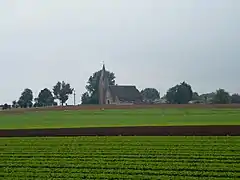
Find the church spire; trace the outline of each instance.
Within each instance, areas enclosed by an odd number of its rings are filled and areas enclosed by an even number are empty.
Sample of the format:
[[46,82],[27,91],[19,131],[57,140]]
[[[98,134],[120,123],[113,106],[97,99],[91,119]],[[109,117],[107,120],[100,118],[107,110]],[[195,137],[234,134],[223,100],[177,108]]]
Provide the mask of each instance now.
[[99,82],[99,104],[105,104],[106,102],[105,103],[106,99],[106,93],[108,86],[107,74],[106,73],[105,65],[103,62],[103,64],[100,77]]
[[103,60],[103,65],[102,69],[105,73],[105,65]]
[[101,71],[101,75],[100,79],[103,80],[104,80],[105,76],[105,71],[106,73],[105,66],[104,62],[103,61],[103,66]]

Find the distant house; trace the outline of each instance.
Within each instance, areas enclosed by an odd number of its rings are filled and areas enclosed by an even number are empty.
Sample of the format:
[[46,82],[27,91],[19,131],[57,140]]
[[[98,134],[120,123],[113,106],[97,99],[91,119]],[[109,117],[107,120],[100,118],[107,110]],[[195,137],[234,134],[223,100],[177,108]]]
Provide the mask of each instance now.
[[167,102],[167,100],[163,98],[158,99],[154,100],[153,104],[154,103],[155,104],[166,104]]
[[137,104],[142,103],[142,98],[141,94],[137,88],[135,87],[137,86],[130,85],[132,86],[122,85],[109,85],[107,76],[104,64],[103,67],[101,71],[101,74],[99,82],[99,104],[113,104],[120,105]]
[[202,100],[193,100],[188,102],[190,103],[188,104],[204,104],[204,101]]

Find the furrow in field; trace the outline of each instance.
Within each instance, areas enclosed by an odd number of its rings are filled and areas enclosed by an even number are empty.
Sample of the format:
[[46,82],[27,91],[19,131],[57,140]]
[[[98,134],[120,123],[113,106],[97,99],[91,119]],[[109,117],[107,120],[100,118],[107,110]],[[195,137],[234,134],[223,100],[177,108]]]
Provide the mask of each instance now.
[[[163,179],[171,179],[174,177],[175,179],[184,180],[199,180],[199,177],[183,176],[156,175],[150,175],[152,176],[146,175],[135,175],[115,174],[106,174],[102,172],[103,173],[94,173],[96,174],[88,173],[78,173],[74,174],[73,172],[70,176],[68,173],[57,175],[57,177],[53,174],[45,174],[47,173],[42,174],[40,173],[36,175],[37,174],[28,174],[28,176],[27,177],[25,173],[12,174],[7,176],[4,176],[4,180],[26,180],[26,178],[29,179],[40,180],[44,179],[53,180],[61,180],[64,178],[69,180],[90,179],[137,179]],[[209,177],[206,179],[211,180],[232,180],[232,178],[222,177]]]
[[208,163],[199,164],[201,163],[188,163],[182,162],[180,163],[176,162],[154,163],[137,161],[133,162],[126,161],[121,163],[111,162],[107,162],[101,159],[98,160],[100,161],[91,161],[85,162],[80,160],[78,161],[62,161],[60,158],[57,162],[57,160],[53,161],[43,161],[41,162],[37,161],[33,162],[31,161],[27,161],[5,162],[4,165],[2,163],[2,168],[18,168],[22,167],[27,168],[25,167],[36,168],[89,168],[96,167],[96,168],[104,166],[106,168],[114,168],[114,169],[118,167],[121,168],[135,169],[150,170],[178,170],[201,171],[206,171],[227,172],[236,172],[240,173],[240,166],[238,163],[230,165],[226,165],[218,163],[206,164]]
[[76,168],[51,168],[43,167],[39,168],[31,167],[23,167],[11,169],[9,169],[9,172],[6,168],[4,172],[12,173],[25,172],[25,173],[29,172],[34,173],[48,173],[50,172],[56,174],[57,178],[57,174],[66,173],[70,174],[77,173],[101,173],[104,171],[105,174],[112,174],[143,175],[147,175],[151,176],[154,175],[158,175],[179,176],[179,175],[183,176],[204,177],[226,177],[239,178],[240,174],[239,172],[232,172],[200,171],[180,169],[155,170],[141,169],[129,168],[131,167],[125,168],[120,168],[116,166],[114,167],[110,167],[102,166],[104,167],[84,166],[86,167]]
[[[213,154],[211,156],[207,155],[199,155],[199,156],[188,154],[180,155],[182,154],[170,154],[172,155],[166,154],[158,155],[150,154],[152,155],[144,154],[119,154],[114,155],[109,153],[110,154],[88,154],[82,155],[84,154],[76,155],[63,154],[65,153],[59,155],[55,154],[42,154],[29,155],[13,154],[12,157],[17,158],[137,158],[147,158],[151,159],[152,158],[159,159],[163,158],[172,159],[195,159],[222,160],[231,160],[240,161],[240,158],[237,157],[233,155],[229,155],[227,156],[225,155],[221,156],[219,155],[217,156]],[[11,157],[8,155],[6,156],[2,155],[2,158],[9,157]]]
[[[149,163],[170,163],[174,162],[179,163],[200,163],[211,164],[211,165],[216,163],[218,164],[222,164],[226,166],[233,164],[238,164],[236,165],[240,166],[240,161],[234,160],[224,159],[226,160],[212,159],[206,159],[178,158],[179,159],[171,158],[163,158],[159,159],[155,158],[128,158],[122,157],[124,158],[119,158],[113,157],[115,158],[110,157],[106,157],[104,158],[98,158],[93,160],[96,162],[104,161],[107,162],[115,162],[124,163],[129,161],[130,162],[136,163],[140,162],[148,164]],[[17,162],[21,162],[30,161],[35,162],[33,161],[46,162],[53,162],[61,160],[61,161],[72,162],[78,160],[82,162],[83,163],[88,163],[86,162],[91,161],[94,159],[91,157],[87,157],[71,158],[67,158],[63,156],[64,157],[54,158],[44,158],[46,157],[38,158],[33,157],[31,158],[21,158],[9,157],[1,158],[1,163],[0,165],[3,166],[5,162],[13,162],[11,161]]]

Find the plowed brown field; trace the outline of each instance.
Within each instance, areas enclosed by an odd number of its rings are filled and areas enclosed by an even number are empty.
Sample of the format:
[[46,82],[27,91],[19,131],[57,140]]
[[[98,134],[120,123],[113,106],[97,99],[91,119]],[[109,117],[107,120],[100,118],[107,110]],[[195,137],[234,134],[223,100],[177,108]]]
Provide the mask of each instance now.
[[105,127],[91,128],[70,128],[48,129],[24,129],[4,130],[0,130],[0,137],[23,137],[54,136],[120,136],[118,135],[125,136],[228,136],[226,135],[233,136],[240,136],[240,126],[153,126],[155,127],[148,126],[146,127],[142,126],[140,127],[111,127],[103,128]]

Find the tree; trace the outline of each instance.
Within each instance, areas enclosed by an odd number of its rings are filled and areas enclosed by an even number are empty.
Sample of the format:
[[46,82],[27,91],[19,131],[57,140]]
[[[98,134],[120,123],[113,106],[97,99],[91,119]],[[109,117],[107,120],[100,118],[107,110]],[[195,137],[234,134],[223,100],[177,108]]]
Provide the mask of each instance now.
[[227,92],[223,89],[218,89],[216,92],[214,97],[213,98],[213,103],[216,104],[226,104],[230,103],[230,96],[228,92]]
[[55,99],[58,99],[61,103],[63,107],[63,105],[68,99],[69,97],[69,95],[73,93],[73,89],[70,86],[70,84],[66,83],[63,81],[61,82],[57,82],[57,83],[53,88],[53,93],[55,97]]
[[153,101],[160,98],[160,95],[158,91],[154,88],[145,88],[145,89],[141,91],[141,95],[142,95],[144,101],[150,102],[154,102]]
[[188,102],[192,100],[193,92],[191,86],[185,82],[182,82],[182,83],[173,87],[169,89],[166,95],[166,96],[168,103],[175,104],[187,104]]
[[199,95],[197,92],[193,92],[191,103],[196,104],[202,103],[206,102],[206,99],[203,97],[202,99],[200,95],[199,97]]
[[166,98],[167,102],[171,104],[175,104],[176,102],[176,95],[178,88],[179,85],[177,85],[171,88],[167,91]]
[[240,95],[238,94],[233,94],[231,97],[231,103],[235,103],[236,104],[240,103]]
[[9,105],[6,103],[2,106],[2,110],[11,109],[11,105]]
[[[83,103],[92,104],[97,104],[99,103],[98,98],[99,100],[99,93],[98,95],[99,89],[99,82],[102,70],[93,73],[93,75],[89,77],[86,87],[87,93],[88,93],[89,99],[88,101],[82,101],[82,105]],[[109,85],[115,85],[115,74],[112,72],[106,71],[106,77],[107,75]],[[84,92],[84,97],[88,97],[86,96],[87,94],[85,93]]]
[[35,104],[36,104],[38,105],[34,105],[38,107],[47,106],[53,106],[54,102],[54,98],[51,91],[49,89],[45,88],[46,89],[41,90],[38,96],[39,97],[35,99]]
[[39,107],[38,98],[34,98],[34,102],[33,107]]
[[19,107],[18,106],[17,101],[15,99],[12,103],[12,107],[15,108]]
[[194,101],[199,100],[200,100],[200,97],[197,92],[194,92],[192,96],[192,100],[196,100]]
[[19,106],[22,108],[32,107],[33,103],[32,105],[33,95],[33,94],[31,89],[26,88],[22,93],[21,96],[18,101]]
[[185,82],[181,83],[178,87],[178,89],[176,95],[176,102],[179,104],[186,104],[190,101],[192,100],[193,92],[190,85]]
[[81,99],[82,104],[89,104],[90,98],[89,93],[88,92],[84,92],[86,93],[82,94]]

